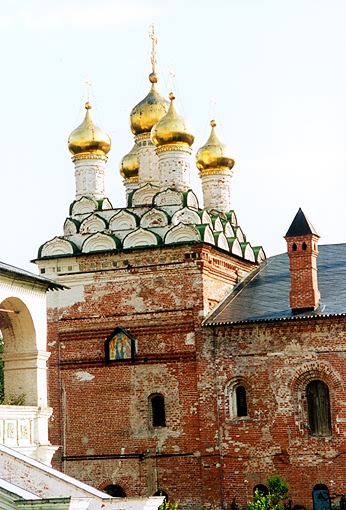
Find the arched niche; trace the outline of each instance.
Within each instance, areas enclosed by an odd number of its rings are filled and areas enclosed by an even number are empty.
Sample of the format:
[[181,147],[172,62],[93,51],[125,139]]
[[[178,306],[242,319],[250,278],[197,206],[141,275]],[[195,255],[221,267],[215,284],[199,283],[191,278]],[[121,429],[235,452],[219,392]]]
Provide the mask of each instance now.
[[141,227],[146,228],[153,228],[158,227],[167,226],[169,222],[169,218],[165,211],[160,210],[155,208],[148,210],[142,217],[141,220]]
[[221,219],[217,216],[213,216],[212,218],[213,224],[213,229],[216,231],[222,231],[223,229],[223,227]]
[[214,236],[216,243],[216,244],[218,247],[227,251],[229,251],[229,247],[228,240],[226,236],[223,232],[214,232]]
[[82,252],[87,253],[101,251],[109,251],[116,250],[121,248],[121,241],[116,237],[112,235],[97,232],[97,233],[90,235],[84,242],[82,246]]
[[230,222],[226,221],[223,222],[223,224],[224,232],[226,236],[231,238],[235,237],[235,234],[232,226]]
[[242,251],[243,257],[243,258],[252,262],[255,262],[255,255],[253,250],[249,242],[244,242],[240,243]]
[[257,246],[259,247],[253,247],[254,255],[255,253],[256,262],[259,263],[263,262],[266,258],[265,252],[261,246]]
[[186,191],[188,192],[184,192],[184,196],[185,200],[184,201],[186,206],[190,208],[199,209],[199,205],[197,197],[193,191],[191,190]]
[[209,224],[209,225],[213,230],[213,224],[212,219],[210,215],[207,210],[203,210],[198,212],[199,216],[200,214],[201,219],[200,223],[203,224]]
[[80,215],[93,213],[94,211],[98,210],[98,202],[94,199],[88,198],[90,197],[85,197],[83,196],[78,200],[72,203],[70,207],[70,212],[71,216],[76,216]]
[[124,238],[123,243],[123,247],[124,249],[136,247],[147,246],[157,246],[161,243],[161,239],[158,235],[151,232],[142,228],[140,228],[135,231],[130,233]]
[[56,255],[72,255],[79,251],[77,247],[73,242],[56,236],[53,240],[48,241],[39,248],[38,254],[39,258],[55,256]]
[[0,443],[12,448],[50,466],[52,456],[57,447],[51,445],[48,438],[48,423],[53,411],[47,404],[47,360],[49,356],[47,349],[47,333],[46,292],[51,291],[64,290],[64,286],[41,277],[5,264],[0,264],[0,328],[3,339],[2,368],[4,396],[0,406]]
[[178,206],[183,207],[183,197],[182,193],[171,189],[166,189],[156,194],[154,198],[154,203],[157,207],[174,206]]
[[[46,324],[39,318],[35,324],[31,313],[27,305],[19,297],[8,296],[0,302],[0,327],[3,337],[4,344],[2,357],[4,364],[3,370],[4,382],[4,401],[13,404],[17,402],[29,406],[47,406],[46,363],[49,355],[46,351]],[[36,328],[40,334],[38,338]]]
[[169,230],[166,235],[164,241],[165,244],[172,244],[186,242],[196,242],[200,241],[200,237],[198,232],[195,227],[189,225],[185,225],[180,223]]
[[201,219],[198,213],[195,211],[186,207],[184,208],[179,210],[173,215],[172,220],[172,224],[176,225],[180,223],[187,224],[195,225],[196,224],[201,224]]
[[200,236],[200,240],[210,244],[215,245],[215,241],[212,229],[208,224],[206,225],[197,225],[196,228],[198,231]]
[[138,225],[138,218],[134,213],[127,211],[121,210],[113,216],[112,216],[109,222],[109,229],[113,231],[124,230],[134,230]]
[[129,197],[129,203],[131,206],[148,205],[152,205],[153,198],[159,190],[159,188],[148,183],[134,191]]
[[65,221],[63,229],[64,229],[64,234],[65,236],[74,235],[78,233],[80,222],[72,218],[67,218]]
[[102,232],[107,226],[106,221],[101,217],[96,214],[92,214],[86,218],[82,221],[80,225],[79,232],[82,234],[93,234],[97,232]]
[[232,254],[241,257],[243,257],[242,249],[238,239],[235,237],[233,238],[228,238],[229,249]]
[[244,234],[239,226],[234,226],[233,228],[236,236],[240,243],[246,242],[246,240]]

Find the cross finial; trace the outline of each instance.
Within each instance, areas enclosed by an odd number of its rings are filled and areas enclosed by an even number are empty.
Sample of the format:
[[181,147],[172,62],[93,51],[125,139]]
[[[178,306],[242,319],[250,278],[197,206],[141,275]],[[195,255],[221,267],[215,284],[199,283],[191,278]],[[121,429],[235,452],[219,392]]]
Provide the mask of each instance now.
[[216,105],[217,103],[215,99],[216,98],[210,97],[210,113],[212,118],[214,119],[215,117],[216,109]]
[[91,81],[87,79],[85,82],[86,99],[88,103],[90,101],[90,97],[91,93],[92,83]]
[[156,73],[156,63],[157,65],[156,56],[156,48],[158,40],[155,31],[154,23],[150,24],[149,37],[150,38],[152,43],[151,58],[152,69],[152,73]]
[[172,67],[170,70],[169,68],[169,80],[170,90],[174,90],[175,88],[175,78],[176,76],[175,71]]

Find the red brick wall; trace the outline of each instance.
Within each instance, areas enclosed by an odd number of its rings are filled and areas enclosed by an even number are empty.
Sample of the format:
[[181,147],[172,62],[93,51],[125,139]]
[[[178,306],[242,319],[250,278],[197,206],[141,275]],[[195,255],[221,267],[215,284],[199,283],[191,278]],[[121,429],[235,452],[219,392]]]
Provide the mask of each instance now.
[[[344,383],[346,376],[345,353],[346,347],[345,318],[328,319],[306,320],[266,324],[218,328],[216,332],[216,362],[219,432],[222,439],[221,455],[224,462],[223,481],[225,500],[229,503],[234,499],[243,506],[256,484],[264,483],[268,475],[276,472],[289,482],[292,505],[303,505],[307,508],[312,508],[312,492],[314,485],[322,483],[328,486],[332,499],[345,492],[346,478],[344,466],[346,447],[346,404]],[[313,379],[323,379],[329,387],[332,427],[332,437],[314,437],[309,432],[306,411],[306,384]],[[237,377],[248,382],[248,418],[230,418],[227,399],[227,383]]]
[[[101,489],[110,483],[119,484],[129,496],[148,496],[161,488],[174,500],[180,499],[182,509],[227,508],[234,500],[242,506],[252,496],[253,486],[265,482],[267,475],[278,471],[289,483],[292,504],[312,508],[312,491],[315,484],[326,484],[333,498],[345,492],[346,480],[344,465],[346,446],[345,352],[346,348],[345,321],[343,317],[209,328],[200,327],[203,317],[252,266],[208,246],[180,246],[155,250],[134,250],[127,253],[82,256],[79,261],[80,272],[73,274],[61,274],[58,281],[72,287],[67,291],[53,294],[49,311],[49,401],[55,410],[50,429],[50,441],[62,445],[55,458],[55,465],[67,473]],[[313,437],[307,426],[305,386],[311,379],[322,379],[329,386],[332,426],[332,437]],[[138,350],[136,360],[105,364],[104,341],[117,326],[125,328],[137,340]],[[247,387],[248,417],[236,418],[231,415],[227,390],[235,380],[241,380]],[[165,396],[167,427],[151,428],[148,421],[148,395],[159,392]]]
[[[48,344],[52,354],[49,363],[49,403],[54,409],[55,418],[50,427],[50,441],[61,446],[55,458],[55,466],[67,473],[102,489],[110,482],[122,486],[128,496],[150,496],[160,487],[174,500],[179,499],[183,508],[200,509],[202,505],[220,508],[223,497],[222,479],[223,473],[220,460],[214,342],[205,336],[200,324],[206,315],[246,273],[253,265],[206,245],[189,245],[151,250],[130,250],[126,253],[87,255],[78,258],[79,273],[59,273],[58,281],[71,288],[51,297],[48,313]],[[104,343],[109,334],[118,326],[125,328],[137,341],[138,351],[135,361],[105,363]],[[161,392],[165,398],[167,427],[151,428],[148,421],[148,395]]]

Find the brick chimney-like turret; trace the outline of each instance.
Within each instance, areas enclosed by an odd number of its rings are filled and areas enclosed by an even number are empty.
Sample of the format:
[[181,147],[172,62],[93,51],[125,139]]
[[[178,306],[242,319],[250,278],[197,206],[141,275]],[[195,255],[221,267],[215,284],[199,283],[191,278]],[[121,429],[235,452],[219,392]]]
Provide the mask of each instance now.
[[319,237],[315,230],[306,217],[301,209],[299,209],[294,219],[285,236],[290,264],[291,290],[290,288],[290,306],[293,311],[301,312],[315,309],[319,305],[320,294],[318,289],[317,272],[317,261],[318,251],[317,244]]

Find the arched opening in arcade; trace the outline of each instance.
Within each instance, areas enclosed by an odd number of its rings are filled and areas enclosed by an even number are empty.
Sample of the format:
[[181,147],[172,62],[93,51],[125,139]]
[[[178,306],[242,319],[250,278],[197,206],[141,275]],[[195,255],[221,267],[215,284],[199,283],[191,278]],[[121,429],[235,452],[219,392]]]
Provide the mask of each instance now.
[[37,346],[35,329],[32,317],[25,303],[16,297],[6,297],[0,304],[0,404],[4,405],[24,405],[35,406],[39,405],[40,396],[40,392],[46,393],[46,388],[40,388],[40,360],[41,354]]

